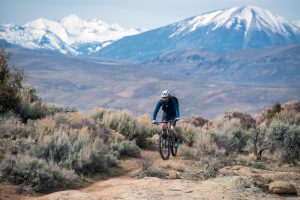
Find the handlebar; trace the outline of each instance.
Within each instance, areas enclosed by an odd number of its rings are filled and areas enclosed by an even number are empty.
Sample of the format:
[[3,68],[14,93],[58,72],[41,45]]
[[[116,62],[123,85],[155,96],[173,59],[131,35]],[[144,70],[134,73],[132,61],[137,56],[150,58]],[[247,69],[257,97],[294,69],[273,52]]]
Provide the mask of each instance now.
[[153,124],[157,125],[165,123],[169,123],[174,121],[178,121],[179,120],[171,119],[173,120],[163,121],[162,121],[154,123]]

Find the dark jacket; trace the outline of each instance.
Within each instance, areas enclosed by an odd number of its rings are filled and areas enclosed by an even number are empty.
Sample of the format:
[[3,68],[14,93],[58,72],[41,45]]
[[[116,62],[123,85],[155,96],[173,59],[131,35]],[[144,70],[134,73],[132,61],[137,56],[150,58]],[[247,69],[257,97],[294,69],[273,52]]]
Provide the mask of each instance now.
[[179,118],[180,113],[179,112],[179,106],[174,98],[170,97],[168,102],[164,102],[161,98],[158,102],[153,112],[152,119],[155,120],[156,120],[157,115],[160,108],[162,107],[163,112],[163,116],[178,118]]

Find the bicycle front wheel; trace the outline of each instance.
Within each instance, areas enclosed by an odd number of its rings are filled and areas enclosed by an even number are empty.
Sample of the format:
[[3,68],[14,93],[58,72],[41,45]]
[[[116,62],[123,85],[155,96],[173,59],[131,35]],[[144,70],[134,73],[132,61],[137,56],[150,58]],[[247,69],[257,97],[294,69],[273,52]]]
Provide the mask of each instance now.
[[165,137],[164,139],[162,135],[164,134],[160,134],[159,139],[159,151],[160,155],[163,160],[168,160],[170,156],[170,147],[169,142]]

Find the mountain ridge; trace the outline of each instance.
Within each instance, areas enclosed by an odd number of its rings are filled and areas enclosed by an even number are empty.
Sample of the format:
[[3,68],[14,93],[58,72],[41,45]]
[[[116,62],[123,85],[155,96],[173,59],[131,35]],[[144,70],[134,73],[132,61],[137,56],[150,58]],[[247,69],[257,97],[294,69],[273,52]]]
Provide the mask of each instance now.
[[150,60],[170,51],[179,50],[186,50],[197,49],[221,52],[233,51],[248,48],[263,48],[269,46],[275,45],[296,44],[300,43],[300,29],[287,21],[282,17],[273,14],[269,11],[253,6],[247,6],[243,7],[236,7],[214,11],[188,18],[184,20],[159,28],[152,30],[133,36],[126,37],[115,42],[114,44],[102,49],[98,55],[117,59],[145,61]]
[[85,54],[89,54],[98,51],[105,46],[110,44],[114,41],[128,35],[136,34],[142,31],[138,29],[126,29],[115,23],[110,25],[99,19],[85,20],[80,19],[77,15],[70,15],[58,20],[52,20],[41,18],[28,22],[21,26],[13,24],[8,24],[0,25],[0,39],[5,40],[6,42],[30,49],[48,49],[58,51],[63,54],[70,54],[74,55]]
[[110,59],[133,61],[141,62],[152,60],[172,51],[179,51],[202,50],[218,52],[228,52],[251,48],[264,48],[270,46],[300,44],[300,28],[281,17],[261,8],[249,5],[251,6],[235,7],[213,11],[191,17],[165,26],[150,30],[134,29],[125,29],[117,24],[108,24],[99,19],[83,20],[75,15],[70,15],[58,20],[52,20],[40,18],[26,23],[22,26],[11,24],[0,25],[0,40],[6,41],[2,44],[10,44],[32,49],[45,49],[59,52],[63,54],[78,55],[90,55]]

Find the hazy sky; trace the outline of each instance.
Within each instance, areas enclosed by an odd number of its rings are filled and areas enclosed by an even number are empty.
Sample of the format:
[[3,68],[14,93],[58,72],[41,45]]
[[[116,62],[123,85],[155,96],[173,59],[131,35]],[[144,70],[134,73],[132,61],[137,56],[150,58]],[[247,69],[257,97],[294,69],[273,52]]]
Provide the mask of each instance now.
[[300,0],[213,0],[0,0],[0,23],[13,23],[21,25],[28,21],[38,18],[58,19],[71,14],[75,14],[83,19],[89,19],[98,18],[108,23],[116,22],[124,27],[153,28],[169,24],[192,16],[202,14],[214,10],[236,6],[253,5],[267,9],[274,13],[282,16],[290,21],[295,20],[300,20]]

